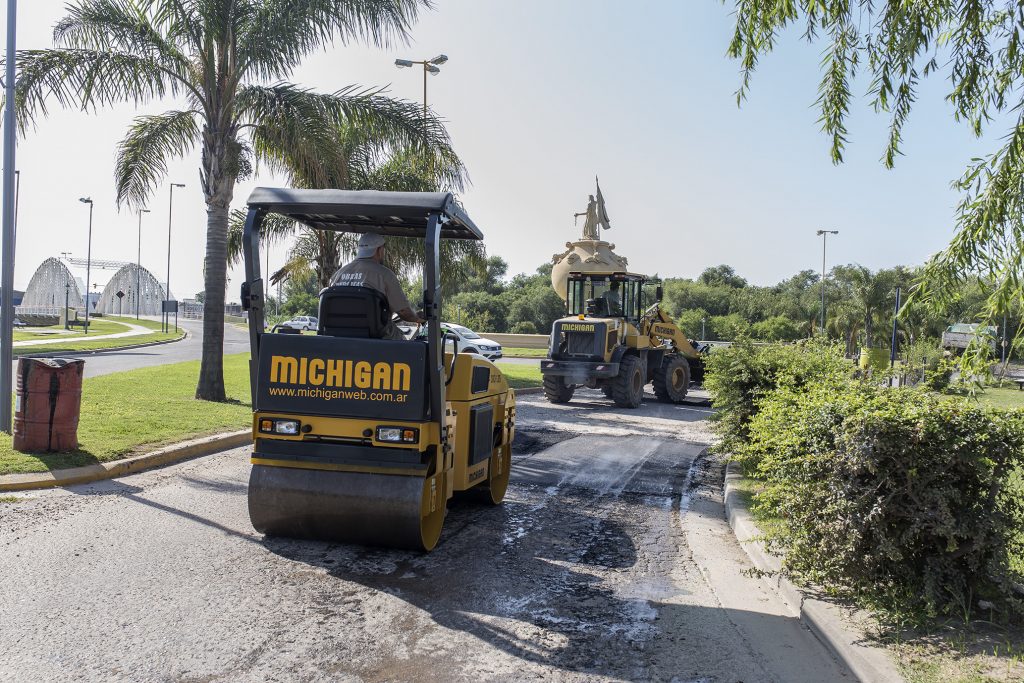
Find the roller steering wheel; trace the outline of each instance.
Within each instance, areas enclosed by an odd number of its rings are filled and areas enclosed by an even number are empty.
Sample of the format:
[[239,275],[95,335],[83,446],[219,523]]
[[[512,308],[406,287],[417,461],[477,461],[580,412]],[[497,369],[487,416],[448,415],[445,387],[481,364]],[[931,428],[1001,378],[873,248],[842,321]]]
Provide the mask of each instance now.
[[414,339],[419,335],[423,325],[419,323],[410,323],[405,321],[396,314],[392,314],[391,323],[397,326],[400,323],[405,323],[414,326],[410,334],[403,335],[406,340],[410,340]]

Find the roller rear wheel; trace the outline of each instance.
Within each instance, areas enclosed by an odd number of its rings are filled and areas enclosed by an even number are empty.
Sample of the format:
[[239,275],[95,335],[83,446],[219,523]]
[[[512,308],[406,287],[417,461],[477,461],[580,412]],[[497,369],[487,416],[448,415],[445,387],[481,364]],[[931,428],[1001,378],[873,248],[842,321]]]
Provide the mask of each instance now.
[[505,444],[495,448],[489,462],[489,474],[487,482],[479,485],[469,490],[473,495],[473,500],[486,504],[499,505],[503,500],[507,491],[510,476],[511,462],[511,444]]

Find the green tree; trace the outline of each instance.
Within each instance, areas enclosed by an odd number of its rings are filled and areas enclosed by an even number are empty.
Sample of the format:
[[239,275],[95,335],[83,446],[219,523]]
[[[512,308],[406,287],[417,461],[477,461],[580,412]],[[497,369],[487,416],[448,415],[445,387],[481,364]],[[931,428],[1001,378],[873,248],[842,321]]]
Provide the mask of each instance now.
[[[990,283],[981,315],[983,323],[998,324],[1003,313],[1024,298],[1024,279],[1018,277],[1024,254],[1024,108],[1024,16],[1017,4],[992,0],[908,2],[861,0],[822,3],[814,0],[735,0],[735,30],[727,52],[740,61],[743,79],[736,98],[739,103],[748,95],[752,75],[761,57],[772,50],[782,32],[797,25],[802,35],[825,42],[817,101],[822,129],[830,136],[832,161],[840,164],[848,138],[847,121],[852,97],[851,83],[860,69],[868,73],[870,106],[890,116],[888,140],[882,160],[886,167],[892,167],[901,151],[902,134],[922,81],[931,75],[949,80],[948,100],[955,118],[980,137],[990,122],[1012,116],[1009,129],[994,152],[972,161],[955,185],[963,195],[956,214],[956,234],[948,247],[928,263],[913,295],[941,311],[973,276],[984,275]],[[984,361],[983,347],[973,359]]]
[[775,316],[753,324],[750,329],[751,338],[769,342],[784,341],[793,341],[800,338],[801,334],[799,327],[791,320],[783,316]]
[[223,375],[223,328],[229,213],[236,180],[249,174],[257,161],[276,168],[285,152],[305,151],[306,160],[339,154],[336,132],[349,121],[383,138],[423,152],[448,145],[444,127],[432,116],[424,117],[417,104],[393,100],[377,92],[353,87],[321,95],[285,81],[303,57],[335,41],[363,40],[380,46],[405,37],[425,0],[77,0],[54,28],[55,49],[19,51],[17,98],[20,129],[32,125],[37,114],[46,114],[48,98],[86,111],[124,101],[143,104],[168,96],[183,99],[184,109],[138,117],[119,146],[116,165],[117,203],[135,207],[143,204],[166,173],[168,160],[187,154],[197,143],[203,152],[200,179],[207,207],[207,228],[203,352],[196,398],[221,401],[225,398]]
[[706,268],[699,277],[698,281],[704,284],[714,286],[725,286],[735,288],[747,287],[747,281],[743,278],[738,276],[733,268],[727,265],[723,264],[718,266]]

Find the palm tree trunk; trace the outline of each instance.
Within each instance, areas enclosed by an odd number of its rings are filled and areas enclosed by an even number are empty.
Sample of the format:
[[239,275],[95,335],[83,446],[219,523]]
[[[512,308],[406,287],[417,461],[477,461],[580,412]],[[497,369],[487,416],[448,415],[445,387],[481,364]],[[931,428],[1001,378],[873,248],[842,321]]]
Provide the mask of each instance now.
[[197,399],[213,401],[226,401],[223,372],[224,311],[227,267],[227,244],[230,203],[233,197],[234,179],[227,171],[227,135],[217,133],[207,127],[204,131],[203,164],[203,183],[207,207],[207,241],[204,280],[205,289],[202,358],[199,379],[195,395]]

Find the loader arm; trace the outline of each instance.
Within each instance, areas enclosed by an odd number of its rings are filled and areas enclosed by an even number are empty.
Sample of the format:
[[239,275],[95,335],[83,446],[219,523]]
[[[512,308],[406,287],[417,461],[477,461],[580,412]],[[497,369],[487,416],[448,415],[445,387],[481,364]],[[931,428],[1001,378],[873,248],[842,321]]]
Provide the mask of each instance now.
[[653,340],[660,342],[666,340],[670,341],[675,348],[680,354],[689,359],[699,359],[699,352],[692,346],[684,333],[664,311],[659,305],[655,304],[645,313],[644,318],[648,328],[644,332]]

